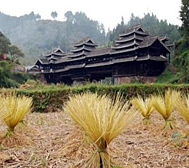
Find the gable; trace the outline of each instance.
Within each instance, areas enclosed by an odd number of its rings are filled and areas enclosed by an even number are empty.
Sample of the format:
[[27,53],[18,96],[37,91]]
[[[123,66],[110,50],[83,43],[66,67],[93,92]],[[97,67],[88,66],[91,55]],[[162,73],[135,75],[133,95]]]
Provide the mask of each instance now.
[[144,31],[141,27],[136,31],[144,32]]
[[170,53],[170,50],[165,46],[167,45],[163,44],[158,38],[150,45],[150,49],[152,49],[156,50],[154,49],[158,50],[162,50],[162,53]]
[[94,44],[94,43],[90,38],[87,42],[87,43]]
[[41,63],[39,59],[38,59],[36,63],[34,64],[37,65],[41,65]]
[[61,53],[63,52],[59,49],[55,52],[57,53]]

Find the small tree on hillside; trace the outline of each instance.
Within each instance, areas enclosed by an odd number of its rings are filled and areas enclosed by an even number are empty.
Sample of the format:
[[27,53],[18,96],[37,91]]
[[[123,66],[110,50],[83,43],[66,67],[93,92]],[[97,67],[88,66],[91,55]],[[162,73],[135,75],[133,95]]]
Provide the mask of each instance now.
[[188,42],[189,42],[189,1],[187,0],[182,0],[182,4],[180,14],[180,18],[183,23],[182,24],[182,28],[181,26],[182,33]]
[[51,12],[51,17],[54,19],[56,19],[58,15],[56,11],[52,11],[54,12]]
[[24,57],[24,53],[16,46],[15,45],[11,45],[9,48],[9,51],[11,58],[10,58],[12,62],[16,62],[20,59],[19,58],[23,57],[22,58]]
[[6,53],[8,53],[9,49],[9,45],[11,45],[10,40],[0,32],[0,57],[1,55],[1,54]]

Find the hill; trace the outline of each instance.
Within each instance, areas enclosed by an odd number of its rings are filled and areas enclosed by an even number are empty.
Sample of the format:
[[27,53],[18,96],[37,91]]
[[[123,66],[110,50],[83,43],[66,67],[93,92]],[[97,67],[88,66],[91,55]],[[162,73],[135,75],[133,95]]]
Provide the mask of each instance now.
[[[21,63],[27,65],[32,64],[43,54],[48,52],[52,50],[52,48],[58,47],[58,46],[66,52],[68,52],[72,48],[73,44],[82,38],[89,36],[102,47],[108,44],[112,44],[114,40],[118,37],[118,34],[122,32],[127,28],[133,25],[140,23],[147,31],[152,32],[152,35],[167,36],[171,42],[177,41],[180,37],[178,30],[178,26],[168,24],[166,20],[159,20],[155,15],[151,14],[147,14],[142,18],[137,17],[132,14],[130,20],[126,23],[124,23],[124,19],[122,17],[122,22],[115,27],[112,31],[110,29],[106,34],[104,27],[104,25],[87,17],[85,13],[81,12],[76,12],[74,15],[71,11],[65,13],[65,21],[47,20],[42,20],[40,15],[33,12],[29,14],[23,16],[17,17],[6,15],[0,12],[0,30],[11,40],[12,44],[16,45],[24,52],[25,56],[24,58],[20,60]],[[56,18],[55,12],[51,17]]]
[[27,64],[32,64],[38,57],[47,52],[53,48],[59,46],[65,51],[69,51],[74,43],[82,38],[87,36],[91,36],[94,40],[100,44],[103,44],[105,39],[105,33],[104,26],[98,22],[90,19],[82,12],[76,12],[74,15],[71,11],[65,13],[66,21],[46,20],[40,20],[41,16],[32,12],[30,14],[19,17],[15,17],[7,15],[0,13],[0,30],[10,39],[12,43],[20,47],[25,54],[25,58],[21,60],[22,63]]
[[111,42],[112,42],[116,39],[117,39],[119,34],[128,28],[137,24],[139,24],[147,31],[151,33],[151,35],[158,36],[167,37],[171,43],[173,43],[178,40],[180,39],[179,28],[177,25],[170,24],[166,21],[168,20],[159,20],[154,14],[146,13],[143,18],[138,17],[133,14],[131,14],[130,20],[126,23],[125,24],[124,19],[122,16],[122,21],[111,31],[108,32],[109,40]]

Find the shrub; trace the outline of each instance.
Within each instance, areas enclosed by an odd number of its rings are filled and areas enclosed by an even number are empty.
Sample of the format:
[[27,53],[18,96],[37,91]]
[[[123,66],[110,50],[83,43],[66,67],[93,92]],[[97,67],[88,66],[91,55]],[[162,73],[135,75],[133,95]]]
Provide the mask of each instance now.
[[[112,96],[117,93],[121,93],[125,99],[131,99],[136,97],[139,95],[142,97],[147,97],[151,95],[152,94],[164,94],[167,89],[169,88],[173,90],[178,90],[182,92],[183,93],[187,93],[189,90],[189,84],[185,85],[161,84],[131,84],[113,85],[109,85],[89,84],[76,87],[73,87],[60,84],[61,85],[40,85],[38,84],[34,86],[36,87],[28,88],[24,88],[15,90],[16,94],[19,95],[23,95],[28,96],[33,98],[33,107],[34,111],[41,112],[57,111],[58,109],[62,109],[62,104],[64,104],[68,99],[69,95],[73,95],[79,93],[91,92],[93,93],[97,92],[100,95],[106,94]],[[8,92],[13,90],[9,89],[5,91]],[[1,90],[0,90],[1,93],[3,91]]]

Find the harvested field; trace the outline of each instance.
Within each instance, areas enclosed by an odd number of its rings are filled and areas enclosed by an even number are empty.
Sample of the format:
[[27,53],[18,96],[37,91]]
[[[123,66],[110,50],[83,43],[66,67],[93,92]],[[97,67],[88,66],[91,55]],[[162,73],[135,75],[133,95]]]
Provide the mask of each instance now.
[[[43,114],[39,113],[33,113],[26,117],[27,122],[27,128],[23,127],[21,129],[22,134],[27,135],[32,141],[31,145],[6,147],[1,145],[0,150],[0,167],[7,168],[67,168],[82,167],[83,163],[85,163],[85,159],[91,150],[87,150],[87,144],[85,140],[83,144],[82,134],[80,131],[76,131],[76,127],[72,123],[67,115],[62,112],[55,113],[47,113]],[[111,154],[117,165],[126,168],[159,168],[157,167],[166,168],[189,168],[189,139],[185,138],[184,136],[189,128],[184,120],[176,113],[174,115],[177,125],[174,130],[164,130],[162,129],[164,121],[158,113],[152,113],[152,124],[147,127],[142,125],[142,117],[138,116],[123,133],[112,142],[109,148]],[[3,132],[6,128],[5,124],[0,124],[0,132]],[[21,134],[18,129],[17,132]]]

